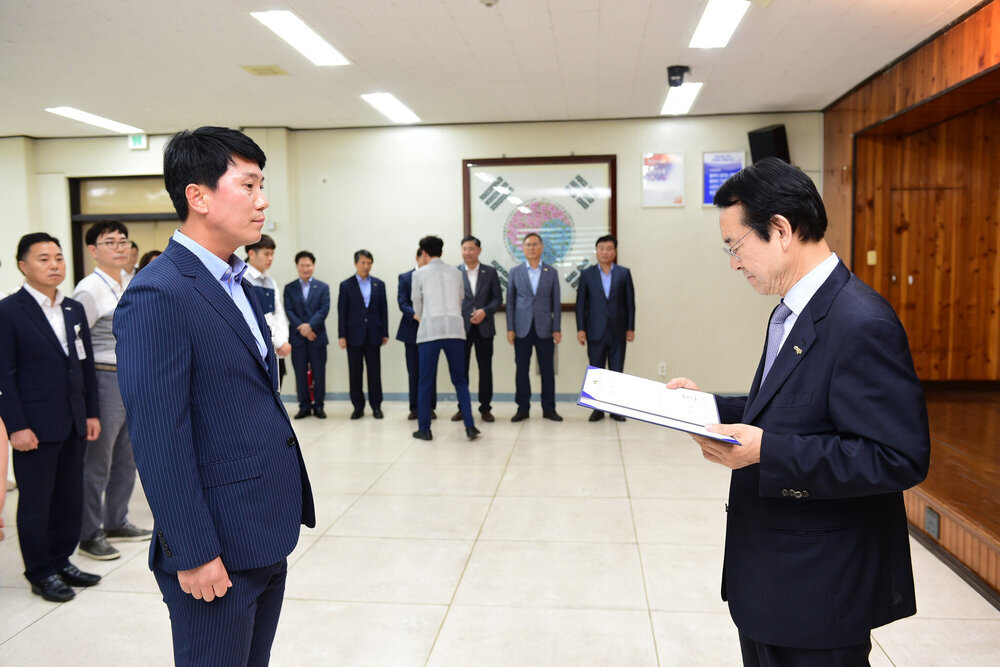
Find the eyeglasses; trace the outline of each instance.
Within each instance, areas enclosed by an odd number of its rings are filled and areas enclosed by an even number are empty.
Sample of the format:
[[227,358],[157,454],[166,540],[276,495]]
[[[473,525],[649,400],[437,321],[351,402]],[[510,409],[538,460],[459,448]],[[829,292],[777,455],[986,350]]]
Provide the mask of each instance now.
[[123,249],[129,247],[131,243],[127,240],[123,240],[119,241],[107,240],[109,241],[99,242],[94,245],[104,246],[108,248],[112,248]]
[[735,249],[740,246],[746,237],[754,231],[754,229],[751,229],[745,234],[735,243],[728,247],[723,246],[722,251],[731,257],[736,259],[738,261],[742,261],[740,257],[736,254]]

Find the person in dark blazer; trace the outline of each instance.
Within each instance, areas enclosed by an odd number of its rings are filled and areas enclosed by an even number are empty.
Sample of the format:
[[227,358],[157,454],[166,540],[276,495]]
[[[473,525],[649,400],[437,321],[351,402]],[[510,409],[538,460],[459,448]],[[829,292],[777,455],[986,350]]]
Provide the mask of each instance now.
[[[294,419],[302,419],[312,414],[321,419],[326,419],[324,407],[327,353],[329,340],[325,324],[332,303],[328,284],[313,278],[316,257],[308,251],[301,251],[294,256],[299,279],[287,284],[283,291],[285,310],[289,323],[289,342],[292,348],[291,355],[296,378],[296,385],[299,409]],[[308,369],[312,370],[313,389],[311,397],[308,376]]]
[[[626,343],[635,340],[635,298],[631,272],[615,262],[617,255],[617,239],[611,235],[604,235],[596,240],[595,251],[598,264],[583,270],[578,284],[576,306],[577,335],[579,343],[587,346],[589,365],[623,372]],[[603,411],[594,410],[588,420],[597,421],[604,417]],[[612,420],[625,421],[624,415],[611,414]]]
[[[903,490],[922,482],[928,471],[930,447],[925,400],[914,368],[905,331],[888,302],[851,273],[825,243],[826,213],[820,196],[808,175],[778,159],[768,157],[734,175],[716,193],[714,203],[721,208],[720,227],[732,269],[742,272],[756,292],[783,297],[771,317],[764,352],[747,396],[716,398],[722,424],[708,429],[739,442],[738,446],[696,435],[706,459],[733,469],[729,496],[722,591],[737,627],[745,664],[868,664],[871,629],[916,612]],[[667,386],[697,388],[695,382],[677,377]]]
[[507,311],[508,342],[515,347],[516,380],[515,397],[517,409],[511,421],[518,422],[529,417],[531,392],[529,371],[532,349],[536,351],[541,377],[541,402],[544,418],[556,421],[563,421],[555,408],[554,346],[561,342],[561,312],[559,276],[555,268],[542,261],[543,241],[538,233],[529,233],[521,240],[526,262],[510,269],[508,276]]
[[[464,293],[462,312],[466,330],[465,353],[465,374],[468,382],[472,350],[475,349],[479,378],[478,398],[480,412],[484,422],[495,421],[491,411],[493,391],[492,361],[493,353],[493,341],[496,334],[494,316],[502,304],[502,290],[496,268],[480,264],[481,240],[471,235],[462,239],[461,248],[464,265],[457,268],[463,273]],[[461,409],[452,417],[452,421],[462,421]]]
[[84,454],[87,440],[96,440],[100,433],[98,391],[90,333],[83,305],[61,295],[57,288],[65,278],[65,262],[58,240],[45,233],[32,233],[21,238],[17,248],[17,265],[26,278],[23,288],[0,302],[0,417],[8,430],[13,452],[13,468],[19,491],[16,520],[21,551],[31,591],[49,601],[64,602],[76,596],[71,586],[93,586],[101,580],[98,575],[82,572],[68,561],[79,540],[82,517]]
[[383,397],[381,382],[380,348],[389,341],[387,299],[384,281],[370,275],[374,255],[363,248],[354,254],[356,273],[340,284],[338,300],[338,334],[340,347],[347,350],[349,373],[350,397],[353,407],[351,419],[360,419],[363,415],[365,398],[362,388],[363,370],[362,363],[367,368],[368,380],[368,400],[376,419],[384,418],[381,409]]
[[[412,298],[412,278],[415,268],[398,275],[397,302],[402,316],[397,330],[396,339],[404,343],[405,355],[408,377],[409,420],[417,420],[417,407],[419,376],[419,357],[416,340],[419,324],[414,318],[414,312]],[[418,248],[416,255],[417,268],[424,266],[429,262],[429,258]],[[432,419],[436,417],[436,385],[432,391]]]
[[267,665],[284,595],[288,555],[297,543],[301,525],[315,526],[314,504],[302,454],[278,388],[278,364],[263,312],[251,283],[242,279],[247,266],[235,253],[240,246],[255,243],[260,237],[268,202],[262,191],[265,154],[250,137],[226,128],[206,127],[174,135],[164,152],[164,181],[181,223],[162,255],[137,274],[122,297],[114,319],[120,385],[137,466],[155,523],[148,561],[170,614],[176,665]]

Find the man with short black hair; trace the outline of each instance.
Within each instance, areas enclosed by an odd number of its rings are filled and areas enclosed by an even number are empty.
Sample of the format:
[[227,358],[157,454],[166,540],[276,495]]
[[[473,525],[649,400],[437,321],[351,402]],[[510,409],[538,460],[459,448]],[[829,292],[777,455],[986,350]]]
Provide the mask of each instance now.
[[136,526],[127,520],[128,506],[136,480],[136,469],[118,379],[113,320],[119,301],[127,284],[130,245],[127,227],[118,221],[102,221],[90,226],[85,235],[86,248],[96,262],[96,269],[78,283],[72,297],[84,306],[92,338],[102,427],[100,436],[87,446],[84,465],[83,508],[79,550],[81,554],[96,560],[112,560],[120,557],[120,553],[110,542],[149,540],[153,532]]
[[511,421],[518,422],[529,418],[531,391],[529,372],[532,348],[537,357],[541,378],[541,402],[544,418],[554,421],[563,421],[555,409],[555,382],[554,363],[555,345],[561,342],[561,312],[559,276],[555,268],[542,261],[543,239],[538,233],[530,232],[523,237],[521,246],[526,261],[510,269],[508,277],[507,310],[508,342],[515,347],[516,385],[515,400],[518,408]]
[[[398,276],[397,303],[402,314],[395,339],[404,343],[406,364],[408,376],[409,420],[417,420],[418,413],[419,358],[416,341],[419,324],[414,318],[414,314],[412,298],[412,277],[416,269],[410,269]],[[416,253],[417,268],[424,266],[431,260],[419,247]],[[432,419],[436,418],[436,381],[431,402],[431,415]]]
[[[329,284],[313,278],[316,258],[311,252],[303,250],[294,255],[299,279],[288,283],[284,289],[284,303],[289,323],[288,333],[293,367],[296,377],[296,384],[299,407],[294,419],[303,419],[311,414],[321,419],[326,419],[324,407],[328,335],[324,324],[331,309]],[[313,387],[311,396],[308,376],[308,370],[312,371]]]
[[[493,352],[493,340],[496,334],[494,315],[502,304],[502,290],[496,268],[480,264],[481,241],[473,235],[462,238],[461,249],[464,264],[458,268],[463,273],[464,295],[462,302],[462,314],[466,332],[464,366],[468,384],[472,350],[475,349],[479,377],[478,396],[480,413],[484,422],[493,422],[494,418],[491,412],[491,404],[493,393],[492,360]],[[452,421],[461,421],[461,409],[452,417]]]
[[[577,290],[576,315],[579,344],[587,345],[588,359],[591,366],[623,372],[626,343],[634,341],[635,317],[635,305],[634,290],[630,269],[617,264],[617,239],[609,234],[596,239],[595,248],[597,264],[582,270]],[[598,421],[604,417],[603,411],[594,410],[588,421]],[[612,414],[612,420],[625,421],[624,416]]]
[[481,434],[474,424],[467,378],[462,361],[465,332],[461,310],[464,292],[461,276],[451,267],[440,260],[444,242],[437,236],[426,236],[419,241],[420,250],[431,260],[413,273],[413,297],[414,317],[419,322],[417,345],[420,358],[420,387],[418,401],[418,430],[412,434],[416,439],[431,440],[431,392],[436,377],[440,352],[444,350],[452,382],[455,388],[468,439],[473,440]]
[[250,137],[229,128],[205,127],[175,135],[164,149],[164,181],[181,223],[163,254],[137,274],[121,299],[114,322],[121,386],[137,467],[155,520],[149,561],[171,618],[175,663],[205,665],[267,665],[280,613],[287,572],[287,557],[297,543],[301,525],[315,526],[313,498],[300,448],[279,393],[277,360],[253,286],[243,280],[246,264],[235,254],[239,247],[259,241],[268,203],[263,193],[265,154]]
[[340,283],[338,302],[338,334],[340,347],[347,350],[349,375],[350,397],[353,407],[351,419],[358,419],[363,416],[365,397],[362,387],[364,364],[368,377],[368,399],[374,418],[383,419],[381,407],[383,396],[381,381],[380,350],[389,340],[387,298],[384,282],[370,274],[374,258],[370,251],[362,249],[354,253],[355,274]]
[[244,249],[247,254],[248,267],[245,276],[254,287],[270,332],[271,339],[279,362],[279,389],[286,373],[285,359],[291,352],[291,346],[289,342],[289,323],[282,302],[282,297],[273,278],[267,273],[273,262],[276,245],[272,237],[263,233],[258,243],[246,245]]
[[59,240],[45,233],[31,233],[19,239],[16,264],[26,279],[21,290],[0,301],[0,417],[8,430],[13,453],[13,467],[19,490],[16,523],[25,572],[33,593],[53,602],[69,601],[76,595],[70,586],[94,586],[102,577],[81,571],[68,560],[80,540],[83,474],[86,441],[96,440],[100,434],[98,390],[88,320],[82,304],[59,294],[58,285],[65,279],[66,267]]
[[[828,221],[822,200],[809,175],[777,158],[766,158],[732,176],[716,193],[713,203],[720,208],[720,231],[731,269],[741,272],[758,294],[782,296],[769,321],[764,352],[747,396],[715,396],[722,424],[708,429],[739,444],[694,435],[706,460],[731,468],[722,592],[738,630],[744,665],[868,665],[872,629],[916,613],[907,521],[902,492],[925,479],[931,451],[922,385],[916,376],[905,331],[888,302],[849,271],[824,241]],[[688,378],[674,378],[666,386],[698,389]]]

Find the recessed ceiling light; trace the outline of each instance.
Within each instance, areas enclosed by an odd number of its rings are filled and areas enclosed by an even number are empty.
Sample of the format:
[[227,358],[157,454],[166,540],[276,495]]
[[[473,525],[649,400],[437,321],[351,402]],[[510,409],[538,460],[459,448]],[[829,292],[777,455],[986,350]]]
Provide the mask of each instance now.
[[363,94],[361,97],[394,123],[403,124],[416,123],[420,121],[419,117],[411,110],[390,93],[373,93],[369,94]]
[[661,115],[682,115],[688,113],[696,98],[703,84],[699,83],[688,82],[678,86],[672,86],[668,87],[668,91],[665,101],[661,110]]
[[317,66],[337,66],[350,64],[348,60],[322,37],[305,24],[300,18],[290,11],[273,10],[261,12],[251,12],[251,16],[264,25],[307,58]]
[[144,130],[99,116],[85,112],[76,108],[63,106],[65,107],[54,107],[44,109],[48,112],[78,121],[87,124],[105,129],[122,134],[144,134]]
[[728,45],[731,38],[751,3],[747,0],[708,0],[705,10],[689,44],[689,48],[722,48]]

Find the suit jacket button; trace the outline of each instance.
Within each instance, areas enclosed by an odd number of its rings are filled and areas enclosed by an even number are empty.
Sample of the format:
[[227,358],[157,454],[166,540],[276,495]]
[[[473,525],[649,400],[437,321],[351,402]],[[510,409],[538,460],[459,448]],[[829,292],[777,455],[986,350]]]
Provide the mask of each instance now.
[[789,490],[787,489],[782,489],[781,492],[782,496],[789,496]]
[[287,439],[286,444],[290,447],[292,447],[296,445],[296,440],[294,436],[289,436]]
[[808,498],[809,496],[809,492],[804,490],[801,493],[801,497],[804,498]]
[[801,491],[795,491],[794,493],[794,497],[798,499],[800,499],[804,496],[803,495]]

